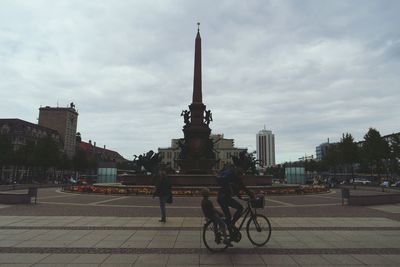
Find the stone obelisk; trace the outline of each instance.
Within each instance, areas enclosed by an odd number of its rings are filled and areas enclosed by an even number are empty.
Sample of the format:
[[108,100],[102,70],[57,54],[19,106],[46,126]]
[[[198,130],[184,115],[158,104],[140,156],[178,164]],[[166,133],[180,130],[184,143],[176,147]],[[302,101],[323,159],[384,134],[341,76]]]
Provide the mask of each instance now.
[[180,167],[181,173],[190,174],[208,174],[212,172],[212,169],[216,161],[216,157],[213,148],[213,143],[210,137],[211,129],[209,128],[209,124],[212,119],[210,110],[206,110],[206,106],[202,103],[202,77],[201,54],[201,40],[199,28],[195,40],[194,76],[193,87],[193,93],[192,102],[189,106],[189,110],[184,110],[181,115],[184,116],[185,125],[183,126],[184,138],[180,143],[181,152],[178,161]]

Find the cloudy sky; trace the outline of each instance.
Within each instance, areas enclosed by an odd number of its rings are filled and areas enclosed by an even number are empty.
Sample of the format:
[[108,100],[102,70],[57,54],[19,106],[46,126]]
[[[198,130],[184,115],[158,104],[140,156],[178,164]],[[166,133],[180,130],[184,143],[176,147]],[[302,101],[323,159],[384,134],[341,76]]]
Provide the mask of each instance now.
[[193,77],[194,41],[198,20],[201,24],[203,67],[203,101],[213,113],[212,131],[235,139],[235,146],[255,149],[256,133],[265,127],[275,133],[277,162],[293,161],[304,155],[315,154],[315,146],[327,140],[339,141],[342,133],[350,132],[358,141],[362,139],[369,127],[374,127],[384,135],[399,131],[400,119],[400,1],[241,1],[125,1],[61,1],[33,1],[0,0],[0,118],[17,118],[36,123],[40,106],[65,106],[74,101],[79,112],[78,129],[85,141],[90,139],[117,151],[126,157],[169,146],[172,138],[182,137],[183,118],[179,115],[191,102]]

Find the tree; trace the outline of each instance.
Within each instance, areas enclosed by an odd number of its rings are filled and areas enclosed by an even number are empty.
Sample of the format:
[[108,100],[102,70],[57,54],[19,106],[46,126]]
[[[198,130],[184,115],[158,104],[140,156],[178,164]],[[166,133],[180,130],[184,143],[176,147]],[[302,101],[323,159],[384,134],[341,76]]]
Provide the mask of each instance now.
[[341,160],[340,161],[340,156],[339,149],[337,145],[330,145],[327,150],[327,153],[323,160],[324,164],[329,167],[330,171],[333,172],[335,177],[334,177],[336,180],[336,176],[337,168]]
[[365,141],[363,145],[364,154],[369,165],[372,174],[375,168],[379,180],[382,169],[382,160],[386,158],[389,150],[388,147],[388,143],[381,137],[380,132],[373,128],[370,128],[366,135],[364,137]]
[[234,156],[231,157],[235,167],[242,169],[244,173],[249,174],[254,174],[252,175],[258,174],[258,172],[256,168],[256,165],[260,163],[259,162],[255,157],[254,153],[248,153],[247,151],[244,151],[240,152],[238,157]]
[[83,149],[78,149],[73,159],[73,164],[75,172],[76,171],[82,172],[88,169],[89,167],[89,157],[86,151],[82,150]]
[[55,167],[59,165],[60,155],[60,149],[58,144],[55,140],[50,137],[39,138],[36,144],[34,151],[34,157],[35,165],[38,166],[41,171],[42,176],[38,178],[41,181],[48,178],[46,174],[47,170],[51,167],[55,168]]
[[351,176],[354,180],[354,165],[358,160],[358,147],[353,138],[351,134],[347,133],[342,135],[342,138],[339,144],[339,148],[341,155],[341,159],[347,172],[348,171],[348,167],[350,167],[351,172]]
[[35,158],[35,154],[36,145],[34,141],[35,140],[29,139],[27,140],[26,140],[24,145],[20,146],[14,153],[14,158],[13,156],[12,165],[13,163],[15,169],[19,169],[24,168],[25,172],[22,177],[16,177],[17,182],[24,183],[31,183],[32,181],[32,176],[34,168],[35,167],[37,163]]
[[309,160],[305,160],[304,162],[304,165],[305,171],[309,172],[313,172],[318,171],[318,166],[319,168],[317,161],[316,161],[313,159]]
[[87,172],[84,174],[91,174],[97,169],[98,165],[96,155],[93,153],[89,153],[89,152],[82,149],[77,149],[77,150],[73,159],[73,163],[74,171],[77,172]]
[[61,170],[61,180],[58,180],[58,182],[63,182],[64,174],[65,171],[67,170],[71,170],[72,166],[72,160],[68,158],[67,154],[66,153],[62,153],[59,160],[57,168],[60,170]]
[[0,134],[0,184],[3,178],[3,169],[6,165],[10,164],[13,156],[13,148],[12,143],[10,137],[6,135]]
[[392,175],[395,174],[399,175],[399,169],[400,149],[400,134],[395,134],[397,135],[392,135],[389,142],[390,148],[390,168]]
[[266,174],[271,175],[276,179],[284,180],[285,176],[285,168],[281,165],[277,165],[275,166],[271,166],[266,168]]

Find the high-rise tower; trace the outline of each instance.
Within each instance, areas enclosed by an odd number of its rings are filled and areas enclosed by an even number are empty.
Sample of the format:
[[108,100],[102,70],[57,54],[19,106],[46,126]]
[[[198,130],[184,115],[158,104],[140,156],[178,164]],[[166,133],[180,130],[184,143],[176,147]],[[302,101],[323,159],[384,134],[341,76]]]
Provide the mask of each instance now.
[[275,165],[275,142],[274,133],[273,135],[271,130],[262,130],[258,132],[256,139],[257,137],[256,143],[257,141],[257,158],[263,166],[263,167],[267,167]]

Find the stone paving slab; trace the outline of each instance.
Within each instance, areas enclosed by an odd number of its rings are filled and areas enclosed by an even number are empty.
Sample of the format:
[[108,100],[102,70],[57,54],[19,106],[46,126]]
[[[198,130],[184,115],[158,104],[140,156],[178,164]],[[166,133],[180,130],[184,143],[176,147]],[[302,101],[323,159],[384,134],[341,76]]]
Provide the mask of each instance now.
[[[166,224],[158,222],[159,209],[154,209],[152,215],[147,216],[150,212],[134,212],[130,206],[122,216],[123,208],[115,212],[102,213],[106,208],[111,209],[111,203],[123,204],[126,200],[135,206],[134,198],[87,197],[90,208],[85,204],[73,206],[68,204],[61,206],[62,199],[71,202],[64,197],[54,198],[60,204],[50,205],[14,206],[1,209],[0,222],[0,266],[170,266],[343,266],[400,266],[400,221],[396,215],[397,205],[368,208],[357,208],[334,206],[319,207],[316,203],[305,212],[299,205],[309,205],[315,199],[319,204],[331,201],[335,206],[338,199],[336,195],[330,195],[305,197],[289,196],[285,198],[276,197],[272,199],[283,208],[274,207],[276,212],[266,208],[265,213],[270,219],[273,229],[271,239],[265,247],[255,248],[249,241],[244,231],[242,241],[223,253],[215,254],[209,253],[202,244],[201,231],[204,221],[202,217],[192,217],[194,209],[198,209],[198,199],[192,199],[192,204],[183,199],[176,200],[182,202],[182,206],[176,209],[175,217],[169,217]],[[177,210],[182,210],[183,205],[193,205],[183,216],[178,214]],[[65,208],[72,212],[57,212]],[[143,198],[144,202],[152,200]],[[302,199],[303,203],[296,203]],[[58,214],[64,216],[50,216]]]
[[[178,227],[202,227],[204,220],[202,217],[176,217],[168,218],[166,224],[161,224],[158,217],[88,217],[74,216],[70,217],[60,216],[0,216],[0,227],[10,226],[14,227],[21,226],[19,227],[47,226],[51,227],[60,226],[72,226],[77,227],[81,226],[88,227],[146,227],[144,228],[159,227],[171,228]],[[360,217],[350,217],[352,218],[340,217],[333,218],[329,217],[271,217],[270,220],[273,227],[350,227],[354,228],[359,227],[400,227],[400,221],[393,220],[388,218],[368,217],[370,218]]]
[[[78,248],[100,249],[104,248],[157,249],[201,249],[203,245],[201,238],[201,227],[198,222],[203,222],[203,218],[175,218],[171,225],[154,222],[157,218],[132,218],[130,219],[144,224],[140,229],[126,230],[124,226],[120,227],[96,229],[102,227],[113,219],[118,220],[118,218],[100,217],[103,226],[96,226],[92,229],[77,229],[73,227],[87,227],[87,222],[92,222],[94,218],[69,218],[72,226],[66,226],[62,229],[53,229],[47,224],[46,219],[57,221],[61,219],[36,216],[7,216],[2,222],[7,221],[9,226],[5,225],[0,231],[0,248],[15,248],[18,253],[17,248]],[[391,249],[400,248],[400,229],[396,228],[399,222],[385,218],[354,218],[351,223],[347,218],[338,218],[334,220],[325,218],[301,218],[296,222],[290,219],[282,224],[283,218],[273,218],[275,225],[284,224],[284,227],[278,226],[273,227],[272,235],[267,247],[273,249],[330,249],[334,251],[341,248],[366,249],[373,248],[380,249],[387,248]],[[254,248],[243,230],[240,244],[235,244],[235,248],[250,249]],[[310,222],[320,225],[331,225],[333,229],[320,229],[306,228]],[[41,222],[45,222],[40,229],[23,229],[30,226],[33,222],[38,228]],[[183,224],[179,227],[174,226],[177,221]],[[362,227],[372,227],[374,230],[366,229]],[[12,229],[6,227],[17,227]],[[280,231],[275,229],[281,227]],[[44,249],[40,252],[47,252]],[[128,221],[125,217],[123,221]],[[4,216],[0,216],[2,220]]]
[[[184,231],[180,232],[176,235],[166,236],[161,235],[163,230],[149,232],[145,231],[133,233],[122,238],[117,238],[121,234],[117,229],[106,235],[95,235],[100,231],[85,232],[87,231],[72,231],[67,235],[61,235],[49,240],[42,240],[41,235],[30,235],[14,233],[13,235],[0,235],[2,242],[8,241],[11,243],[2,245],[0,242],[0,247],[60,247],[64,246],[71,247],[87,247],[91,248],[98,247],[102,248],[117,247],[135,247],[152,248],[181,247],[185,245],[196,248],[200,248],[201,244],[201,231]],[[400,248],[400,238],[399,231],[359,231],[355,232],[349,231],[279,231],[272,234],[268,247],[277,248],[302,248],[306,247],[311,248],[340,248],[345,247],[352,248],[356,247],[361,248]],[[245,232],[242,232],[243,238],[241,242],[235,247],[254,247],[248,240]],[[45,234],[50,236],[57,230],[51,230]]]
[[398,266],[400,263],[400,255],[394,255],[381,254],[371,255],[355,254],[345,255],[341,254],[337,255],[297,254],[299,255],[260,255],[246,254],[226,255],[204,254],[199,255],[195,254],[168,254],[122,255],[100,254],[93,255],[75,254],[0,254],[0,266],[104,266],[186,266],[282,266],[384,266]]
[[400,204],[395,204],[391,205],[384,205],[374,206],[370,207],[370,208],[378,210],[383,211],[390,213],[400,213]]

